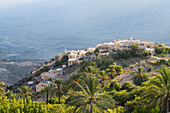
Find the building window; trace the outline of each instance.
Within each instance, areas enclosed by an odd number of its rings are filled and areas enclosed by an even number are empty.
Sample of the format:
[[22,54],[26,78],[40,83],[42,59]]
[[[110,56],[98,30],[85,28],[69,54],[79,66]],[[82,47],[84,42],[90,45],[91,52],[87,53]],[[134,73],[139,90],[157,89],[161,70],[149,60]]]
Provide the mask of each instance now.
[[123,48],[127,48],[127,46],[123,46]]
[[147,44],[147,48],[150,48],[149,44],[148,46]]
[[140,44],[140,46],[144,46],[144,44]]

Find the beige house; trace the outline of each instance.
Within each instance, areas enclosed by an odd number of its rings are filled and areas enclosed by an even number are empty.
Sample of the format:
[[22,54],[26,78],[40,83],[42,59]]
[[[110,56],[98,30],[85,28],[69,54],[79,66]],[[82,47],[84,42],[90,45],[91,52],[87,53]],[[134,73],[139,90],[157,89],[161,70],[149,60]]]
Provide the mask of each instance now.
[[85,55],[87,51],[83,50],[75,50],[67,51],[65,48],[65,51],[59,56],[59,60],[61,60],[64,55],[67,55],[69,59],[72,58],[80,58],[84,56]]
[[55,70],[55,74],[58,75],[62,75],[63,71],[63,68],[58,68]]
[[41,74],[41,79],[46,80],[50,79],[54,79],[57,75],[53,73],[45,72]]
[[140,42],[139,45],[140,43],[140,48],[142,48],[147,51],[151,52],[152,54],[155,53],[155,43],[154,42],[146,41],[144,42]]
[[72,52],[69,54],[68,55],[69,60],[71,58],[77,58],[77,56],[78,52]]
[[49,78],[54,79],[59,75],[62,75],[63,73],[63,68],[58,68],[54,70],[50,70],[47,72],[45,72],[41,74],[41,79],[46,80],[51,79]]
[[129,38],[130,39],[122,40],[114,40],[114,42],[112,42],[101,44],[99,44],[95,47],[99,49],[99,54],[102,55],[104,53],[110,52],[117,51],[129,50],[129,46],[133,44],[139,44],[141,49],[142,49],[146,50],[152,53],[152,55],[155,51],[154,47],[155,45],[155,43],[153,42],[147,41],[143,42],[139,42],[141,41],[135,39]]
[[78,64],[79,63],[79,59],[77,58],[70,58],[68,61],[68,66],[75,65],[73,64]]
[[94,47],[89,47],[91,48],[87,48],[87,52],[94,53],[94,52],[96,48]]
[[39,92],[44,88],[49,85],[52,85],[52,82],[50,81],[44,81],[40,82],[37,86],[36,84],[36,92]]

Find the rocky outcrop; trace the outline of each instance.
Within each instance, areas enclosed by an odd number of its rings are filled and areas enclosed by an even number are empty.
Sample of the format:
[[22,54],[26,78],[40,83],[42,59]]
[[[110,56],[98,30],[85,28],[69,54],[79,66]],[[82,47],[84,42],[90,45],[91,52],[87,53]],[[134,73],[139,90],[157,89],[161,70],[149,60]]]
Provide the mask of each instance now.
[[4,81],[6,85],[11,85],[15,83],[21,79],[25,77],[25,75],[26,75],[30,74],[30,72],[36,69],[37,69],[38,66],[42,65],[43,61],[30,61],[14,62],[10,62],[0,61],[0,81]]

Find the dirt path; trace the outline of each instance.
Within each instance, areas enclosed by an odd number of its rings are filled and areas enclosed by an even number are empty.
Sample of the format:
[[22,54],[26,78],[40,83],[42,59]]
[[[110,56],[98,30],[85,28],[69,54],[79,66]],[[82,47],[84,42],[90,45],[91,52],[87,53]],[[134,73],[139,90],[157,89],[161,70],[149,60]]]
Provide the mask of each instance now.
[[134,75],[132,74],[122,74],[114,78],[114,80],[118,81],[120,84],[121,85],[125,84],[123,83],[129,81],[133,84],[132,79],[131,81],[131,77]]
[[79,66],[75,65],[75,66],[69,68],[65,70],[65,71],[63,75],[56,77],[58,78],[62,78],[63,80],[64,81],[71,77],[72,72],[73,73],[77,73],[80,69]]

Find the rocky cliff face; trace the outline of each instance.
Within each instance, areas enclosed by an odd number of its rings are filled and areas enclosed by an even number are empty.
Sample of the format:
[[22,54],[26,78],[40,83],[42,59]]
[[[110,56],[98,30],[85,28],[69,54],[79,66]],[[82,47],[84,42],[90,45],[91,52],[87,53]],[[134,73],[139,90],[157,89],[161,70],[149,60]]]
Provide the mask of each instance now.
[[44,62],[42,61],[30,61],[14,62],[10,62],[0,61],[0,81],[4,81],[6,85],[11,85],[15,83],[19,80],[25,77],[25,75],[30,74],[30,72],[34,70]]

